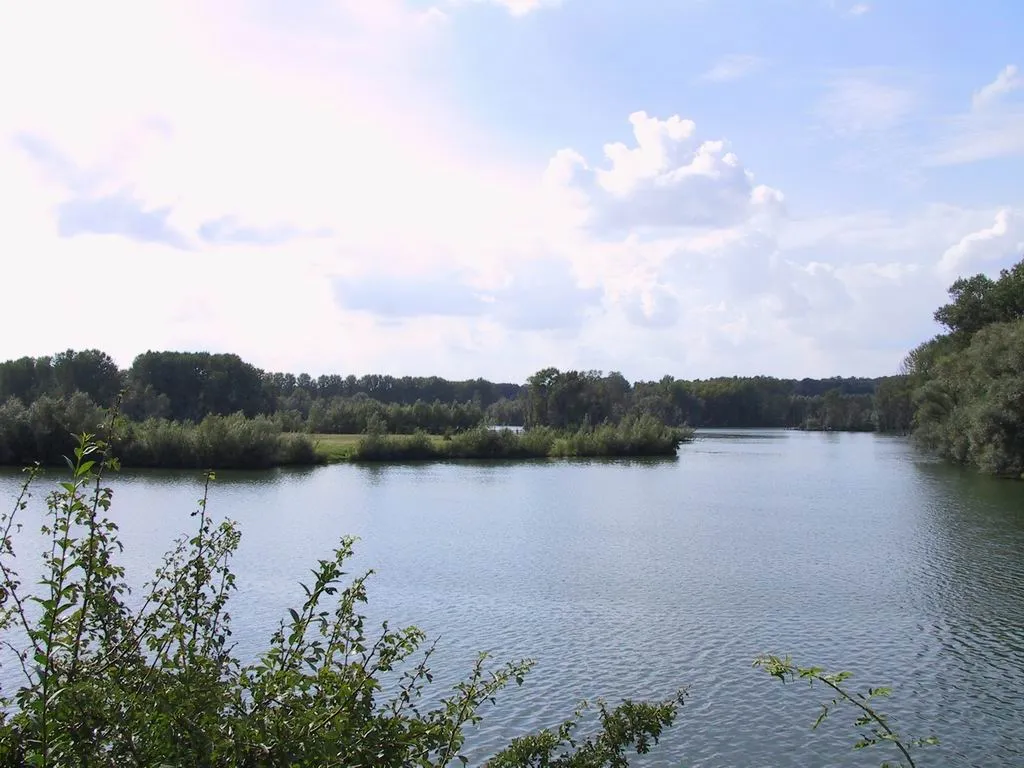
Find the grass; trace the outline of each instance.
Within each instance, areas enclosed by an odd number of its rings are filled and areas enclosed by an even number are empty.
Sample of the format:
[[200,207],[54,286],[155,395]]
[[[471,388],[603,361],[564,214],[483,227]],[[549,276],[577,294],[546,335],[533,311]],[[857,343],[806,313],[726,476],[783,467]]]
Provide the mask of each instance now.
[[[313,441],[317,454],[327,462],[332,463],[351,461],[361,440],[367,436],[363,434],[311,434],[307,436]],[[431,435],[429,439],[440,444],[444,439],[439,435]]]

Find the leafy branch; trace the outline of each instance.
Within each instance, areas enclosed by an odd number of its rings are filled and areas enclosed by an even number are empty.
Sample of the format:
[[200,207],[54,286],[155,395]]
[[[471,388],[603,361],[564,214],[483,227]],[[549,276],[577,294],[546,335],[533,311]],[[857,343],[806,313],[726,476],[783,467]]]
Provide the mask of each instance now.
[[845,671],[830,673],[819,667],[800,667],[794,664],[789,656],[783,657],[763,653],[753,663],[784,683],[796,680],[806,680],[810,686],[817,682],[830,689],[835,695],[831,700],[821,705],[822,709],[811,729],[817,729],[827,718],[844,705],[853,706],[858,712],[853,725],[860,730],[860,736],[853,749],[861,749],[882,744],[892,744],[907,762],[891,763],[887,761],[882,763],[882,768],[917,768],[910,752],[915,747],[939,744],[934,736],[922,738],[910,738],[901,736],[891,725],[887,716],[871,705],[872,700],[890,696],[891,687],[869,687],[865,693],[849,690],[842,684],[852,677],[852,673]]

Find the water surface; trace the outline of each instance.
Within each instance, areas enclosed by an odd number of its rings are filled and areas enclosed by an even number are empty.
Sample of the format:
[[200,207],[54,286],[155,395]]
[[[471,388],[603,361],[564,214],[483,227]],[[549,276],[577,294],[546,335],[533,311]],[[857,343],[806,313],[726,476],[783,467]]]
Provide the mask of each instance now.
[[[467,672],[477,650],[492,650],[499,659],[531,657],[538,661],[525,686],[504,696],[471,739],[476,760],[522,731],[557,724],[580,698],[664,697],[687,685],[691,695],[670,735],[641,765],[740,766],[877,766],[887,753],[853,752],[852,714],[811,734],[809,730],[824,692],[779,684],[749,665],[760,651],[791,653],[798,662],[853,670],[855,686],[893,684],[895,697],[883,706],[906,732],[939,735],[943,746],[920,752],[920,766],[1022,766],[1024,758],[1024,484],[986,478],[922,458],[903,439],[862,434],[813,434],[778,431],[710,431],[680,450],[679,460],[431,464],[378,467],[336,466],[312,470],[255,474],[221,473],[212,493],[210,511],[239,520],[244,535],[236,566],[240,588],[233,611],[240,654],[254,654],[285,609],[300,602],[296,584],[343,533],[361,536],[353,571],[373,566],[370,613],[441,637],[434,668],[443,682]],[[193,473],[126,473],[115,481],[115,505],[130,570],[143,578],[173,536],[185,529],[202,483]],[[13,497],[18,478],[0,474],[0,498]]]

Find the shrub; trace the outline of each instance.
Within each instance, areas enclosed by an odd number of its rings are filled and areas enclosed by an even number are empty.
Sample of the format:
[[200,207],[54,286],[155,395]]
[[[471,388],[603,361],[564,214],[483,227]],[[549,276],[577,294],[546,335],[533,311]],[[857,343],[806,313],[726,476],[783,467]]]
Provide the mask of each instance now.
[[[261,416],[250,419],[238,413],[227,416],[209,416],[197,425],[190,422],[176,422],[153,418],[139,423],[117,418],[112,441],[125,466],[173,468],[258,469],[288,464],[315,464],[321,462],[308,435],[284,435],[279,424],[269,417]],[[75,446],[75,434],[95,432],[104,420],[105,412],[81,392],[66,398],[40,397],[28,408],[15,398],[0,406],[0,464],[31,464],[59,465]]]
[[537,427],[521,432],[480,427],[434,441],[421,432],[410,436],[370,434],[361,439],[353,454],[356,461],[396,461],[452,459],[518,459],[564,457],[675,456],[681,442],[692,438],[692,430],[666,427],[648,415],[637,418],[628,417],[616,425],[606,424],[596,428],[583,428],[577,431],[560,431],[547,427]]

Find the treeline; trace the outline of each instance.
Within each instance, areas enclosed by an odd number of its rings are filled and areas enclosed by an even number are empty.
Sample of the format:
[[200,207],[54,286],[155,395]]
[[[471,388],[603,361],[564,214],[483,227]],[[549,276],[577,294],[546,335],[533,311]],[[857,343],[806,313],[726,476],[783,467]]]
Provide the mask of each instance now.
[[238,355],[201,352],[147,352],[136,357],[129,369],[121,371],[109,355],[99,350],[65,351],[49,357],[25,357],[0,363],[0,402],[15,397],[27,404],[44,395],[65,397],[83,391],[97,404],[109,408],[122,390],[128,390],[121,411],[136,420],[152,417],[197,421],[208,415],[241,412],[247,416],[270,415],[279,411],[296,411],[306,419],[316,401],[367,398],[385,405],[425,403],[471,403],[482,410],[504,399],[515,399],[522,391],[521,385],[489,382],[483,379],[451,381],[437,377],[397,377],[382,375],[353,376],[268,373],[242,360]]
[[483,425],[540,426],[569,429],[619,422],[627,416],[650,416],[670,426],[783,428],[906,431],[910,426],[911,407],[905,382],[899,376],[885,379],[841,378],[796,380],[758,377],[687,380],[671,378],[631,383],[618,372],[541,370],[522,385],[481,380],[450,381],[437,377],[350,376],[267,373],[231,354],[148,352],[138,356],[128,370],[120,370],[108,355],[98,350],[68,351],[50,357],[24,358],[0,363],[0,403],[15,398],[27,407],[42,397],[67,398],[81,392],[98,406],[109,407],[123,391],[120,412],[131,421],[162,420],[198,423],[208,416],[240,413],[248,417],[267,416],[285,432],[353,434],[380,432],[410,434],[419,430],[434,434],[458,433]]
[[626,416],[649,416],[666,425],[711,428],[789,428],[864,431],[908,431],[911,423],[911,404],[903,376],[875,379],[847,378],[788,380],[769,377],[735,377],[688,381],[667,376],[658,381],[641,381],[632,385],[619,373],[560,371],[549,367],[529,378],[524,396],[526,425],[565,428],[616,421]]
[[1004,269],[995,281],[983,274],[956,280],[949,290],[951,302],[937,309],[933,317],[948,330],[910,352],[904,364],[913,391],[915,436],[921,444],[948,459],[994,474],[1024,478],[1024,259],[1010,269]]

